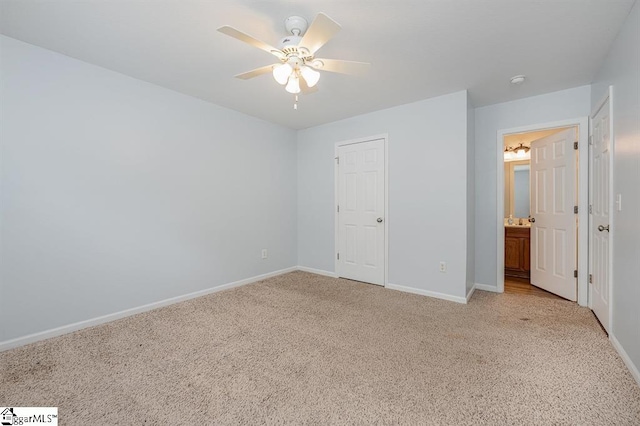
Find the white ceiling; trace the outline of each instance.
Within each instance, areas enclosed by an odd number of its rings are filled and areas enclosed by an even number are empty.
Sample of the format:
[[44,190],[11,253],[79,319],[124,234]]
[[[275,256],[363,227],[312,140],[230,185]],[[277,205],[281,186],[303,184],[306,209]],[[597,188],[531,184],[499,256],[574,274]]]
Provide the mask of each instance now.
[[[0,5],[0,27],[2,34],[257,117],[296,129],[309,127],[373,111],[461,90],[468,89],[476,107],[591,83],[597,69],[635,0],[349,0],[336,1],[252,0],[163,0],[152,1],[122,0],[99,1],[1,0]],[[372,66],[368,75],[362,78],[324,73],[318,85],[319,91],[301,98],[299,110],[293,111],[293,98],[267,74],[245,82],[232,76],[273,62],[271,55],[217,32],[218,26],[231,25],[275,46],[285,34],[283,20],[290,15],[299,14],[311,21],[318,12],[324,12],[342,25],[342,31],[318,52],[320,57],[370,62]],[[509,77],[526,73],[527,80],[522,86],[510,86]]]

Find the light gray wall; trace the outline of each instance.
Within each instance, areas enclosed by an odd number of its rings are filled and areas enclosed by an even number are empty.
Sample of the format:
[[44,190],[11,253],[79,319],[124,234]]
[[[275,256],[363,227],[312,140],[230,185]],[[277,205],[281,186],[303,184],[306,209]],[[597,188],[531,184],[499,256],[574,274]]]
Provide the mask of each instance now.
[[[359,116],[298,132],[298,261],[301,266],[334,272],[334,147],[337,142],[385,133],[389,134],[389,248],[389,283],[461,297],[465,296],[466,265],[467,179],[466,151],[467,147],[467,92],[463,91],[439,97]],[[440,260],[447,261],[448,273],[440,273],[438,269]]]
[[467,295],[473,287],[475,282],[475,209],[475,158],[476,154],[475,149],[475,112],[468,95],[467,100],[467,153],[466,157],[467,177],[467,184],[466,188],[467,194],[467,205],[466,209],[467,217],[467,243],[466,247],[467,253],[467,274],[466,287]]
[[[1,68],[1,210],[0,341],[7,340],[296,265],[296,132],[2,36],[0,40]],[[261,248],[269,248],[269,260],[261,260]]]
[[497,134],[498,130],[589,116],[590,107],[590,85],[580,87],[514,101],[479,108],[475,110],[476,169],[475,174],[476,196],[476,238],[475,242],[476,260],[475,278],[477,283],[496,287],[497,255],[497,193]]
[[617,193],[622,195],[622,211],[612,213],[613,225],[613,308],[612,333],[621,344],[635,366],[636,370],[640,369],[640,259],[640,9],[640,3],[636,2],[603,64],[592,86],[591,104],[594,109],[608,89],[609,85],[613,85],[613,134],[615,140],[613,174],[614,198]]

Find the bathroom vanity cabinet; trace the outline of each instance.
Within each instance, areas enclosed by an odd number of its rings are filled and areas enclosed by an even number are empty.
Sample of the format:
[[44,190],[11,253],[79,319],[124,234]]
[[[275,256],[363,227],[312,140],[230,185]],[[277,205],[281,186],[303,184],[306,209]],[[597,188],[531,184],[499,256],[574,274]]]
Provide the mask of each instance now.
[[524,278],[530,278],[530,227],[526,226],[505,226],[505,276]]

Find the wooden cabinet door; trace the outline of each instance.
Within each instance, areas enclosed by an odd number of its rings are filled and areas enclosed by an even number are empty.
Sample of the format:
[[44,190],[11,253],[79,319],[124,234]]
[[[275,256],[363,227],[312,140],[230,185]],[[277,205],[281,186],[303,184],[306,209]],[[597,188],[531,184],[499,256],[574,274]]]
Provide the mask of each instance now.
[[521,243],[520,238],[506,237],[505,240],[505,268],[512,269],[521,269],[521,252],[520,247]]
[[529,278],[530,274],[530,229],[523,227],[513,227],[505,229],[505,275],[508,276],[523,278]]

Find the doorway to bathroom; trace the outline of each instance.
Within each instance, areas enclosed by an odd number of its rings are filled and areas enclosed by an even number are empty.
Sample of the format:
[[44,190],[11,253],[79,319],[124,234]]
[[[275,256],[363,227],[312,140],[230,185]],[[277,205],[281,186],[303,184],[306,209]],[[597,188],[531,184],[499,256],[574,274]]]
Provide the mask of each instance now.
[[[577,163],[573,145],[577,142],[577,127],[568,127],[508,135],[504,137],[505,185],[505,237],[504,270],[506,291],[511,291],[516,287],[521,290],[528,284],[530,293],[538,293],[538,289],[575,301],[577,297],[577,288],[573,271],[577,270],[576,243],[577,222],[575,218],[576,194],[576,169]],[[531,174],[532,160],[535,173]]]
[[[580,145],[588,146],[587,119],[574,120],[500,131],[498,135],[500,154],[498,172],[499,191],[505,195],[498,197],[498,291],[534,294],[551,297],[559,296],[566,299],[586,304],[586,288],[579,288],[580,263],[586,264],[586,250],[579,250],[580,235],[580,203],[586,203],[586,184],[582,189],[581,184],[588,176],[586,166],[579,161]],[[587,223],[584,215],[582,223]]]

